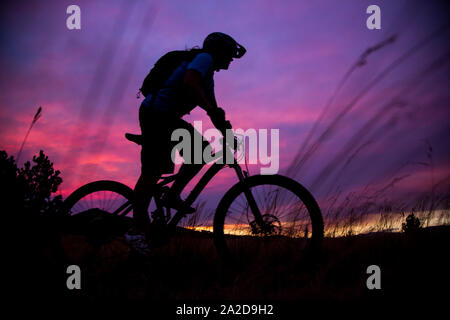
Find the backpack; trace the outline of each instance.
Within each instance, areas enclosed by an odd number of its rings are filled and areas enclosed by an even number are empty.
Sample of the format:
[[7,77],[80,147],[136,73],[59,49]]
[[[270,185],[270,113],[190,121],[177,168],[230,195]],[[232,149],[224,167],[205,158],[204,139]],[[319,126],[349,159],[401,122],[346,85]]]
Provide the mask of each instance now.
[[192,49],[188,51],[184,50],[170,51],[164,55],[158,60],[145,78],[140,89],[145,98],[150,94],[156,93],[159,89],[161,89],[166,81],[177,67],[184,61],[188,61],[189,62],[194,59],[197,54],[200,53],[201,49]]

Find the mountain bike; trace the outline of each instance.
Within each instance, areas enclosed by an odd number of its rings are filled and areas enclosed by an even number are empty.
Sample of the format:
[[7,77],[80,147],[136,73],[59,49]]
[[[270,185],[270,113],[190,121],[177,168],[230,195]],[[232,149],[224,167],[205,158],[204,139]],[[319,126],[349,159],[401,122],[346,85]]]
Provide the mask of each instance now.
[[[229,262],[238,259],[252,259],[259,255],[298,255],[305,252],[318,251],[323,238],[323,220],[319,206],[310,192],[297,181],[282,175],[249,175],[237,161],[235,148],[222,139],[223,145],[220,155],[221,159],[234,159],[230,165],[219,159],[210,166],[190,192],[185,201],[186,207],[190,207],[216,174],[223,169],[230,168],[236,173],[238,182],[227,191],[219,202],[212,221],[205,221],[202,223],[212,225],[212,235],[217,251],[222,259]],[[64,202],[67,211],[72,215],[95,208],[114,215],[132,217],[133,203],[133,189],[117,181],[100,180],[86,184],[74,191]],[[151,212],[152,225],[163,225],[167,239],[171,237],[180,222],[187,214],[181,210],[174,213],[169,207],[165,207],[162,198],[169,189],[168,185],[176,179],[177,173],[160,178],[154,190],[153,196],[155,210]],[[125,138],[140,145],[141,136],[127,133]]]

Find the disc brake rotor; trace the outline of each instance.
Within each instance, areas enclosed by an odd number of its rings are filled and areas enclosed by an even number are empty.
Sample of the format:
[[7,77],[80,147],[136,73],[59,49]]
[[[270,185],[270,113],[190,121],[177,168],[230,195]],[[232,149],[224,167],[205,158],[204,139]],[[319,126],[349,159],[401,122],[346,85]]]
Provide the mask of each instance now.
[[277,217],[273,215],[268,214],[264,214],[263,216],[262,214],[263,225],[259,224],[256,220],[254,220],[249,223],[251,228],[251,233],[254,235],[268,236],[279,235],[281,234],[281,223]]

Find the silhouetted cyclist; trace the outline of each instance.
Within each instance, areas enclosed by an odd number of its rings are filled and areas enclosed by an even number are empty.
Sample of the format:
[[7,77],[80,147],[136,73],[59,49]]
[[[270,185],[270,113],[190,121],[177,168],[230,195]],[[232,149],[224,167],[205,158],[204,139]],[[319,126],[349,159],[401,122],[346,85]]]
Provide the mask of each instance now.
[[[208,35],[204,40],[202,49],[190,49],[194,56],[192,60],[181,62],[175,69],[157,92],[147,95],[140,107],[139,118],[143,139],[142,143],[141,160],[142,165],[141,174],[135,186],[134,216],[137,227],[142,231],[148,231],[150,224],[149,216],[147,211],[151,200],[152,191],[162,174],[174,173],[174,164],[171,157],[171,152],[174,144],[171,140],[172,131],[178,128],[187,129],[191,134],[191,141],[194,141],[194,135],[201,135],[193,126],[181,118],[197,106],[199,106],[206,111],[216,128],[222,131],[227,128],[224,109],[217,107],[214,91],[214,71],[227,70],[233,58],[241,58],[246,52],[245,48],[236,42],[231,36],[219,32],[215,32]],[[191,179],[200,171],[205,163],[200,164],[183,164],[180,168],[179,173],[170,190],[166,195],[164,201],[170,208],[182,209],[189,213],[193,212],[194,208],[184,208],[184,203],[180,196],[181,192]],[[209,144],[203,139],[203,149]],[[191,155],[192,159],[194,154],[192,149]]]

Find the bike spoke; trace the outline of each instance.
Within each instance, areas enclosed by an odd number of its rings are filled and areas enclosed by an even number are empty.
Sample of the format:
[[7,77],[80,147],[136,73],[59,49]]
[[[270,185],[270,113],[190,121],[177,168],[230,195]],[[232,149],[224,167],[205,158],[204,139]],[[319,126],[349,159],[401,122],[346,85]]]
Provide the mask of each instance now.
[[120,215],[125,215],[129,214],[132,210],[132,203],[127,199],[121,195],[115,192],[104,190],[99,191],[88,194],[77,201],[71,209],[71,214],[76,214],[93,209],[98,209],[107,212]]
[[[266,222],[273,225],[274,230],[279,230],[280,235],[291,237],[300,237],[306,234],[305,229],[309,224],[301,221],[309,219],[308,213],[301,201],[290,191],[281,189],[276,186],[264,186],[251,187],[251,192],[262,215],[267,221]],[[233,202],[230,206],[225,221],[225,228],[229,231],[230,228],[241,230],[247,229],[249,233],[251,229],[249,223],[254,222],[254,218],[249,207],[245,196],[241,193]]]

